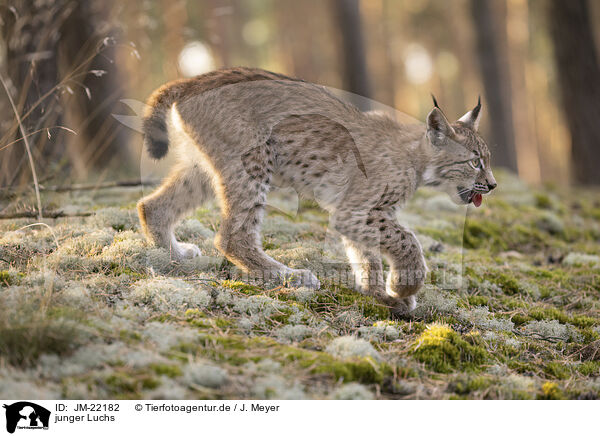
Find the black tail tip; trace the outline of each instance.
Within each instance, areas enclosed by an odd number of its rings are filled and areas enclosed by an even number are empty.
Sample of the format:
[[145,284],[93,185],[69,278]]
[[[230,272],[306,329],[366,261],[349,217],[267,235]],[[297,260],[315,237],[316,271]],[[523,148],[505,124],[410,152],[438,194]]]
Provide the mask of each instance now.
[[155,159],[161,159],[167,154],[168,150],[168,141],[154,138],[146,137],[146,147],[150,156]]
[[169,140],[168,139],[167,127],[164,119],[160,116],[155,115],[144,120],[143,129],[146,136],[145,145],[151,157],[155,159],[160,159],[166,155],[168,151]]

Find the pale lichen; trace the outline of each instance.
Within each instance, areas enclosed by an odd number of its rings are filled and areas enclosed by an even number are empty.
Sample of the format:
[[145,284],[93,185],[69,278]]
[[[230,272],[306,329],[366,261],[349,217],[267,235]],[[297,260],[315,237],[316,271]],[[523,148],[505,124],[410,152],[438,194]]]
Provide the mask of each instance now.
[[214,389],[219,388],[225,384],[229,378],[226,370],[220,367],[200,362],[192,362],[184,368],[184,380],[188,383],[194,385],[198,385]]
[[345,336],[336,338],[326,347],[326,351],[334,356],[341,358],[362,357],[370,357],[376,360],[381,360],[381,356],[379,354],[370,343],[363,339],[359,339],[353,336]]
[[356,383],[349,383],[341,386],[334,391],[331,395],[332,399],[339,400],[372,400],[374,397],[373,393],[366,387],[360,384]]

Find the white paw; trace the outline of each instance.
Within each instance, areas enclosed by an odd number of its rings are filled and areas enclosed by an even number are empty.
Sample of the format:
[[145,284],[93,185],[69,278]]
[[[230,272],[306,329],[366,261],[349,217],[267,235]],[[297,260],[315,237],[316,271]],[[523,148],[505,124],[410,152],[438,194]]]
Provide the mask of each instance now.
[[306,287],[312,289],[319,289],[321,285],[320,282],[314,274],[310,270],[302,269],[291,269],[284,273],[283,281],[285,285],[292,287]]
[[399,299],[398,301],[391,310],[393,315],[406,315],[410,313],[416,309],[417,305],[416,296],[412,294],[411,296]]
[[189,259],[197,257],[202,256],[202,252],[196,245],[189,243],[178,243],[174,248],[173,253],[174,251],[174,258],[181,260],[182,259]]

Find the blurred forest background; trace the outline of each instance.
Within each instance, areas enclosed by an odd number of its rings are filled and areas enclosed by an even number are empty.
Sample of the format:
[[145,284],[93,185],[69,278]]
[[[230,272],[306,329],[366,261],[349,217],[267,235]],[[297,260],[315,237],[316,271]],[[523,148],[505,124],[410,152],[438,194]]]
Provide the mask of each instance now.
[[[449,117],[456,118],[472,107],[481,93],[485,111],[481,127],[492,149],[493,163],[512,170],[528,183],[579,184],[600,184],[600,67],[598,62],[600,2],[588,0],[305,0],[149,0],[128,2],[111,0],[0,0],[0,71],[5,89],[0,89],[0,188],[32,187],[32,160],[41,183],[65,183],[76,180],[101,181],[111,177],[138,177],[142,135],[119,123],[111,114],[134,115],[121,99],[145,100],[151,91],[168,80],[200,74],[222,66],[257,66],[365,96],[423,120],[432,106],[430,93],[434,94]],[[32,157],[28,158],[23,136],[27,137]],[[23,124],[20,129],[15,110]]]

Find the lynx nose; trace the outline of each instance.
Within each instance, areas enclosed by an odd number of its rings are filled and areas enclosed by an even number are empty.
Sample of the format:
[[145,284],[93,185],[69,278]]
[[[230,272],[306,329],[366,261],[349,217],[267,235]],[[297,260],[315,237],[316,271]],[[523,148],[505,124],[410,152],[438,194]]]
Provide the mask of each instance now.
[[497,187],[497,183],[495,182],[490,183],[488,182],[487,186],[489,190],[490,191]]

